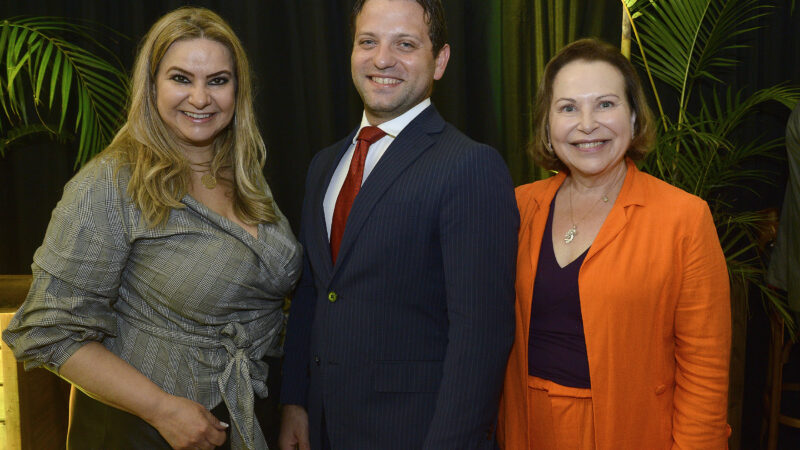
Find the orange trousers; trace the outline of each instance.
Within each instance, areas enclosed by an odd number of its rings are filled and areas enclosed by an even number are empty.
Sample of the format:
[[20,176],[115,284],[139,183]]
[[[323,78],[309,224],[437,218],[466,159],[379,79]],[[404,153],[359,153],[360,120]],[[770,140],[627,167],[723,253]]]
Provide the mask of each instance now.
[[528,407],[529,441],[531,450],[595,450],[594,435],[594,426],[591,390],[587,389],[568,387],[538,377],[528,376]]

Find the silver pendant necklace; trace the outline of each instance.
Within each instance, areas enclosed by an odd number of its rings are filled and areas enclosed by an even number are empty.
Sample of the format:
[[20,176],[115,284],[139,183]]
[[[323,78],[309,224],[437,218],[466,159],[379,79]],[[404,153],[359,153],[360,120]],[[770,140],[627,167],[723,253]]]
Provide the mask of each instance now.
[[588,215],[593,210],[600,200],[607,203],[608,201],[608,197],[605,193],[594,203],[590,209],[578,222],[574,222],[573,216],[572,201],[572,188],[570,194],[570,220],[572,224],[565,234],[563,239],[565,244],[570,244],[578,233],[577,229],[577,225],[585,219]]
[[[603,193],[587,212],[575,223],[573,216],[572,194],[574,190],[570,184],[570,193],[569,197],[570,211],[570,219],[571,227],[566,232],[563,239],[565,245],[571,244],[578,233],[577,227],[595,208],[599,204],[601,199],[605,203],[609,202],[608,192],[615,187],[619,180],[619,176],[610,187],[609,191]],[[622,172],[623,176],[628,170]]]

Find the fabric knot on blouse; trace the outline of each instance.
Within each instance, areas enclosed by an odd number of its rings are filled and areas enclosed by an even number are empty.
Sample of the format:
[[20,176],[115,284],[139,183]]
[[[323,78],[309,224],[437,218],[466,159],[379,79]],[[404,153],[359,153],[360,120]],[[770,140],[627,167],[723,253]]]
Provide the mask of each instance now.
[[302,250],[282,213],[275,207],[277,222],[259,224],[257,238],[186,194],[181,201],[185,207],[172,210],[167,223],[148,229],[140,212],[126,195],[128,175],[124,167],[115,172],[112,159],[100,157],[90,162],[66,185],[63,196],[55,209],[43,243],[34,256],[32,286],[27,299],[2,336],[19,360],[25,361],[26,368],[43,366],[55,372],[86,341],[98,341],[169,393],[196,401],[210,410],[224,400],[231,415],[231,442],[233,448],[266,448],[266,442],[253,413],[254,396],[266,397],[268,366],[262,359],[265,355],[281,357],[280,334],[284,324],[283,302],[294,286],[301,272]]

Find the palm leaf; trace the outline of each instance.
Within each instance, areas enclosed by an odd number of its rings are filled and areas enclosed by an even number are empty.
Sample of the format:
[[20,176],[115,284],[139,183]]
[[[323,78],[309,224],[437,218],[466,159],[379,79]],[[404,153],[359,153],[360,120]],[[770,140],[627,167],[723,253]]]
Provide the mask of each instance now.
[[[46,108],[56,115],[57,126],[51,133],[62,133],[67,122],[79,135],[77,164],[82,164],[108,144],[121,121],[127,98],[128,80],[117,57],[92,36],[100,28],[53,17],[10,18],[0,23],[0,61],[5,61],[5,71],[0,74],[0,105],[5,118],[9,123],[28,123],[28,105],[32,105],[41,123],[46,123],[39,108]],[[84,48],[87,42],[94,48],[98,49],[102,56]]]
[[733,91],[731,87],[727,88],[723,102],[716,90],[711,91],[711,100],[707,101],[705,97],[701,97],[700,115],[706,120],[718,124],[714,132],[726,137],[744,124],[745,119],[758,111],[758,107],[766,103],[775,102],[781,103],[788,108],[793,108],[800,99],[800,88],[782,85],[777,85],[758,90],[748,96],[744,96],[744,90]]
[[665,82],[679,93],[679,109],[685,108],[688,104],[696,82],[700,79],[708,79],[719,81],[718,72],[735,66],[739,62],[728,56],[730,51],[743,46],[739,41],[742,35],[753,30],[758,19],[766,14],[769,7],[759,4],[758,0],[638,0],[631,8],[632,13],[640,15],[636,20],[640,38],[640,44],[647,55],[649,67],[655,77]]
[[43,124],[37,123],[36,124],[20,125],[9,130],[0,140],[0,156],[5,156],[5,149],[14,143],[14,142],[29,136],[40,134],[45,134],[51,137],[50,138],[60,142],[64,142],[72,136],[65,133],[54,133],[53,128]]
[[[777,291],[768,286],[764,282],[766,271],[764,260],[760,255],[758,236],[761,230],[768,222],[767,213],[761,212],[747,212],[728,216],[720,215],[721,223],[718,227],[718,231],[731,278],[740,280],[746,285],[755,286],[762,301],[768,310],[774,309],[784,320],[788,328],[792,330],[796,327],[794,316],[788,307],[787,299]],[[743,294],[747,297],[749,293],[749,289],[744,289]]]
[[731,145],[724,137],[707,131],[712,125],[700,122],[686,122],[679,124],[668,120],[666,130],[661,133],[654,149],[648,156],[643,165],[643,169],[676,186],[696,195],[702,195],[697,186],[699,180],[703,179],[703,175],[712,157],[708,152],[704,153],[693,151],[698,148],[708,149],[729,147]]
[[800,99],[800,88],[781,84],[747,93],[722,86],[720,80],[723,72],[739,64],[732,51],[743,47],[743,37],[757,28],[756,21],[769,12],[770,7],[762,5],[756,0],[622,0],[634,19],[633,27],[641,55],[633,57],[648,73],[655,98],[659,99],[654,77],[676,91],[678,102],[675,117],[670,117],[658,103],[663,126],[660,130],[656,146],[642,164],[644,170],[706,200],[712,212],[731,278],[757,287],[762,300],[773,306],[789,324],[793,324],[784,300],[765,284],[765,271],[758,237],[766,220],[762,212],[738,210],[736,200],[743,190],[758,194],[757,187],[772,182],[771,174],[751,163],[756,159],[779,157],[783,139],[768,139],[758,137],[748,142],[742,142],[739,130],[768,103],[779,103],[791,109]]

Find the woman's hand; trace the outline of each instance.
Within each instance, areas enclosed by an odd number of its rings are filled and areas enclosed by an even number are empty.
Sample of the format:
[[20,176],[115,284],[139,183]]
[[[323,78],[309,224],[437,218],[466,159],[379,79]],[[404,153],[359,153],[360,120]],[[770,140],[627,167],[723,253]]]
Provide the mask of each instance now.
[[225,443],[228,425],[221,422],[200,404],[185,398],[172,395],[165,392],[139,371],[97,342],[89,342],[81,347],[60,367],[59,375],[76,385],[93,398],[114,407],[138,416],[157,429],[172,447],[179,449],[211,449]]
[[212,449],[223,444],[226,439],[226,430],[229,425],[220,421],[205,408],[201,404],[185,398],[167,394],[159,403],[152,417],[148,421],[174,449]]

